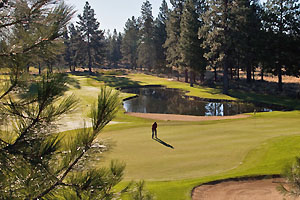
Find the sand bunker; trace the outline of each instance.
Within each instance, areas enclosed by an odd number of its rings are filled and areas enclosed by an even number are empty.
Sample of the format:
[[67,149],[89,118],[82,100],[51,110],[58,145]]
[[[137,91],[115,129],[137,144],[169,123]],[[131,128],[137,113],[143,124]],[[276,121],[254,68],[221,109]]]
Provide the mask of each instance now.
[[277,178],[272,179],[255,180],[243,181],[227,181],[216,184],[210,184],[204,185],[197,187],[193,190],[192,197],[193,200],[280,200],[284,199],[289,200],[296,199],[284,196],[276,189],[279,185],[283,183],[283,179]]
[[140,113],[128,112],[125,114],[132,116],[151,119],[157,120],[174,121],[200,121],[215,120],[232,119],[245,118],[250,117],[250,115],[246,115],[240,114],[242,115],[226,116],[197,116],[185,115],[167,114],[163,114],[145,113]]

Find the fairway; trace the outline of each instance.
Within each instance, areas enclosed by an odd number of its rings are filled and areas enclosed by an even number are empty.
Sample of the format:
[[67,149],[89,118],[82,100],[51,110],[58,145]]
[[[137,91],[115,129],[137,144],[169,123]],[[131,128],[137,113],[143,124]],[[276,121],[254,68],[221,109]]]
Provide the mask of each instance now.
[[195,123],[163,122],[159,123],[158,134],[160,139],[174,147],[174,149],[168,147],[151,139],[151,122],[141,127],[112,131],[105,131],[103,135],[103,139],[108,139],[115,142],[115,146],[107,155],[107,159],[116,159],[125,161],[127,165],[125,175],[125,179],[129,180],[133,179],[158,180],[173,180],[198,178],[218,174],[236,168],[242,163],[248,152],[267,140],[273,137],[296,134],[300,133],[300,128],[299,121],[300,113],[284,113],[277,116],[276,112],[270,113],[259,114],[254,117],[248,119],[244,119],[217,121],[208,123],[202,122]]
[[[153,119],[145,119],[127,115],[121,110],[115,120],[116,124],[111,124],[105,128],[99,138],[113,147],[102,155],[96,166],[100,167],[105,166],[112,160],[118,160],[126,163],[126,168],[122,185],[131,180],[146,180],[148,189],[159,199],[164,199],[172,195],[172,199],[189,199],[193,187],[205,182],[226,178],[253,175],[276,174],[280,173],[286,162],[292,160],[300,151],[297,147],[297,142],[290,142],[299,140],[300,126],[300,111],[262,113],[250,114],[250,117],[241,119],[230,119],[207,121],[158,121],[158,141],[151,138],[151,126],[154,121]],[[89,104],[96,99],[99,86],[105,84],[113,86],[115,82],[106,82],[102,80],[113,80],[109,77],[102,77],[99,81],[99,77],[70,76],[79,83],[80,88],[71,87],[68,93],[73,93],[82,100],[77,112],[70,116],[75,123],[82,118],[86,119]],[[119,82],[119,87],[126,86],[127,82],[140,85],[153,83],[170,87],[181,87],[180,83],[176,86],[175,82],[147,75],[136,75],[131,75]],[[213,91],[194,88],[198,95],[210,96]],[[121,93],[121,98],[127,98],[130,94]],[[288,139],[294,136],[298,138]],[[226,99],[227,95],[221,97]]]
[[100,1],[50,0],[26,0],[18,1],[0,0],[0,122],[0,199],[57,200],[116,200],[279,200],[288,196],[300,197],[300,53],[300,9],[300,1],[251,1],[186,0]]

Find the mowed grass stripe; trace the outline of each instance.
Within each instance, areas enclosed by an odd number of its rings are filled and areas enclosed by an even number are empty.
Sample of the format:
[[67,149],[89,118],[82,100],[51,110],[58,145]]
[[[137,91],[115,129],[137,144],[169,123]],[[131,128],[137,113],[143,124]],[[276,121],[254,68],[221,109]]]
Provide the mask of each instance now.
[[[295,118],[300,114],[297,112],[283,113],[283,116],[267,117],[275,114],[271,113],[262,113],[246,120],[227,120],[223,123],[197,124],[185,124],[177,125],[165,123],[159,124],[158,135],[162,140],[174,147],[174,149],[169,148],[151,139],[151,123],[146,127],[133,128],[122,130],[122,129],[104,132],[103,139],[110,138],[116,145],[111,152],[107,153],[106,160],[117,159],[127,162],[125,179],[168,180],[173,180],[197,178],[220,173],[238,167],[249,151],[255,148],[263,142],[271,138],[285,135],[300,134],[300,126],[299,119]],[[295,117],[287,117],[293,115]]]
[[[105,155],[105,161],[98,164],[98,166],[103,166],[112,159],[117,159],[125,161],[127,165],[125,175],[125,181],[135,179],[135,180],[146,179],[148,188],[156,195],[157,199],[189,199],[191,190],[195,186],[201,183],[224,178],[253,175],[279,173],[286,162],[289,162],[294,156],[299,155],[299,145],[300,139],[296,137],[300,132],[300,111],[284,112],[258,113],[250,118],[245,119],[198,122],[159,122],[158,130],[158,134],[161,139],[174,147],[174,149],[168,148],[151,139],[151,125],[154,121],[127,116],[120,112],[115,120],[125,122],[125,124],[112,125],[105,128],[101,138],[108,140],[115,144],[114,148]],[[151,75],[147,81],[143,75],[138,78],[144,80],[143,84],[150,84],[153,79],[153,84],[162,84],[161,80],[154,80]],[[91,101],[91,96],[84,93],[86,88],[83,88],[79,93],[87,103]],[[98,88],[98,82],[90,79],[84,82],[86,86]],[[175,81],[174,84],[169,86],[179,87]],[[203,93],[198,90],[200,97]],[[210,92],[212,94],[218,90]]]

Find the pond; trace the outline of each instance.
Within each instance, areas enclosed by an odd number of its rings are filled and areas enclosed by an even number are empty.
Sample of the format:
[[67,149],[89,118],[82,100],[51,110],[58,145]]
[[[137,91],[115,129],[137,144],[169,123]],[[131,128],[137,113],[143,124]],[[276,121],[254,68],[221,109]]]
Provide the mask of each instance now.
[[255,109],[258,112],[269,112],[273,109],[266,107],[258,106],[251,103],[233,102],[227,102],[207,101],[197,100],[190,97],[185,96],[185,94],[182,90],[160,87],[145,87],[143,88],[137,88],[123,89],[122,92],[137,94],[139,96],[123,102],[123,106],[127,112],[151,113],[174,114],[188,115],[203,116],[227,116],[239,114],[244,113],[254,112]]

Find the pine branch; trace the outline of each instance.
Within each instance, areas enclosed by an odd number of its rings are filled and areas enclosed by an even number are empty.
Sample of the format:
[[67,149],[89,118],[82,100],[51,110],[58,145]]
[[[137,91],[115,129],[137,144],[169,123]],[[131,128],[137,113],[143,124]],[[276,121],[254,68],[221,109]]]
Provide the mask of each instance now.
[[0,142],[4,143],[4,144],[8,145],[10,144],[0,138]]
[[40,116],[45,107],[45,106],[48,96],[45,96],[42,103],[41,102],[41,106],[39,106],[39,110],[37,115],[30,125],[27,126],[24,131],[20,133],[20,135],[16,140],[14,144],[11,144],[6,147],[5,146],[5,150],[15,150],[15,148],[14,148],[18,143],[20,141],[23,139],[30,129],[40,121]]
[[58,180],[52,185],[47,189],[38,195],[34,198],[33,199],[33,200],[37,200],[41,198],[46,195],[54,189],[59,185],[61,185],[64,183],[62,182],[69,173],[73,168],[79,161],[84,155],[87,150],[88,150],[87,145],[85,149],[73,162],[72,162],[63,174],[61,178]]
[[0,100],[6,96],[8,94],[14,89],[15,86],[16,88],[17,82],[18,81],[14,81],[12,85],[10,86],[6,92],[3,92],[5,93],[0,96]]
[[49,2],[49,0],[41,0],[39,1],[38,1],[34,4],[33,5],[30,9],[28,16],[25,15],[23,16],[19,19],[12,22],[0,25],[0,29],[3,28],[5,28],[9,26],[15,25],[20,23],[29,21],[33,14],[34,15],[41,7]]
[[16,52],[4,53],[0,53],[0,56],[5,57],[15,56],[17,55],[26,53],[35,48],[42,46],[48,42],[52,41],[59,37],[60,35],[55,33],[50,36],[51,37],[45,38],[30,46],[24,49],[20,52]]

